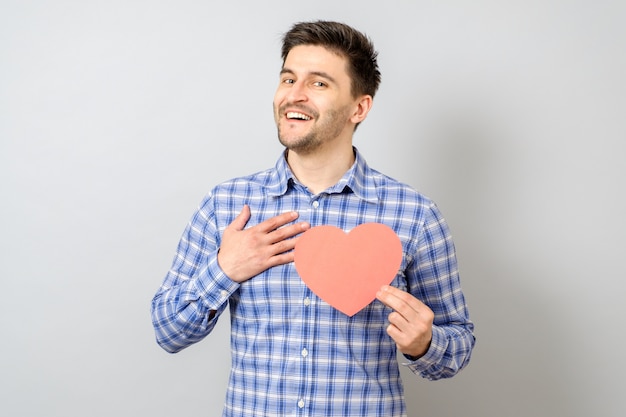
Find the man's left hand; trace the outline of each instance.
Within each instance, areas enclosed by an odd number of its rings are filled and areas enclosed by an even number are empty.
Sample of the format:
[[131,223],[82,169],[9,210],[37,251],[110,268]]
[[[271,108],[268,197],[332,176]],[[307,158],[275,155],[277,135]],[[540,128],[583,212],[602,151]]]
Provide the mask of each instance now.
[[395,341],[398,348],[403,354],[413,357],[421,357],[428,351],[432,338],[432,329],[434,314],[428,306],[407,292],[391,286],[384,285],[376,295],[377,299],[390,308],[394,310],[388,317],[389,323],[387,330],[388,335]]

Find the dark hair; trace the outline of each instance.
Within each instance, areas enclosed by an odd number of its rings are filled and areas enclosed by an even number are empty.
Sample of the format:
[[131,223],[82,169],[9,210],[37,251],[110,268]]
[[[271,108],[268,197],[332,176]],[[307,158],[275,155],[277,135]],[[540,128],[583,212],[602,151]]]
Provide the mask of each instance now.
[[331,21],[317,21],[315,22],[304,22],[296,23],[283,37],[283,42],[281,54],[284,63],[290,50],[296,46],[305,45],[311,45],[322,46],[345,57],[348,61],[348,72],[352,80],[351,91],[354,97],[363,94],[367,94],[374,97],[380,83],[381,77],[377,62],[377,53],[370,39],[364,34],[345,24]]

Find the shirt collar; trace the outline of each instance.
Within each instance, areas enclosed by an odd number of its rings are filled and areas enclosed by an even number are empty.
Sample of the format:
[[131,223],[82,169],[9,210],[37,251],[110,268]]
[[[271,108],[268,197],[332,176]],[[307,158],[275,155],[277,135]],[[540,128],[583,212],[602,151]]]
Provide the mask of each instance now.
[[[326,191],[330,193],[352,192],[358,197],[369,202],[377,202],[379,197],[377,192],[376,185],[374,178],[374,171],[370,169],[365,160],[358,150],[354,147],[355,157],[355,161],[351,168],[346,172],[338,182]],[[270,188],[269,195],[276,196],[284,195],[287,191],[291,182],[297,182],[296,178],[289,166],[286,159],[287,150],[280,156],[275,166],[272,178],[268,184]]]

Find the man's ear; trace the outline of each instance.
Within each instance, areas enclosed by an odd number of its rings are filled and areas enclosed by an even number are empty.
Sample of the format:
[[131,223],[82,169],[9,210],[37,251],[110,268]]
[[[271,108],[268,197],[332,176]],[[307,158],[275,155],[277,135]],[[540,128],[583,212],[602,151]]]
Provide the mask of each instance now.
[[369,95],[362,95],[356,103],[356,107],[354,112],[350,119],[355,125],[361,123],[367,116],[373,104],[373,98]]

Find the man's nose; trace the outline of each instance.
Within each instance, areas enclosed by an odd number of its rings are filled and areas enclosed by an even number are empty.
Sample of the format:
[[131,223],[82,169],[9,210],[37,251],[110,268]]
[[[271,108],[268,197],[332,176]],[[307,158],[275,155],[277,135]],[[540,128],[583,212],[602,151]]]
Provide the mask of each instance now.
[[299,102],[306,101],[307,99],[305,84],[303,82],[295,81],[291,86],[288,93],[288,97],[289,101],[294,102]]

